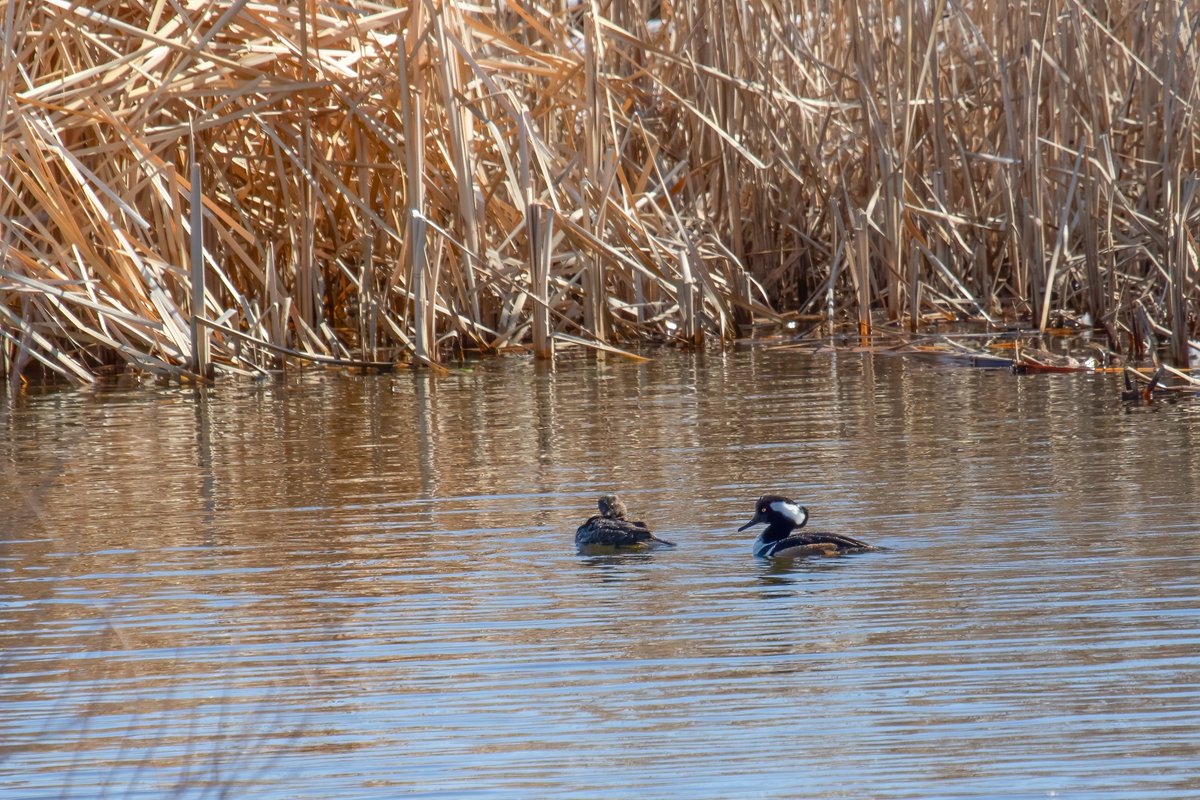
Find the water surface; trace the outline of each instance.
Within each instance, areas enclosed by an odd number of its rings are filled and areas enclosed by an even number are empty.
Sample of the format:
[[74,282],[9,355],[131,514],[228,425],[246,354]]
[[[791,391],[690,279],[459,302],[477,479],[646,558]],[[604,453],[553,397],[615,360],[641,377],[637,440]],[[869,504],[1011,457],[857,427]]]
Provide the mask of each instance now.
[[[649,364],[576,358],[551,367],[516,358],[491,360],[440,378],[422,374],[367,377],[319,373],[204,390],[113,387],[0,401],[0,792],[13,798],[182,797],[374,798],[413,797],[1196,798],[1200,788],[1200,419],[1191,403],[1124,410],[1114,377],[1018,376],[846,353],[810,355],[758,347],[696,355],[657,350]],[[736,533],[762,492],[787,492],[812,509],[812,525],[872,540],[888,550],[838,559],[770,565],[750,556],[751,535]],[[612,489],[678,549],[607,557],[575,554],[572,531]]]

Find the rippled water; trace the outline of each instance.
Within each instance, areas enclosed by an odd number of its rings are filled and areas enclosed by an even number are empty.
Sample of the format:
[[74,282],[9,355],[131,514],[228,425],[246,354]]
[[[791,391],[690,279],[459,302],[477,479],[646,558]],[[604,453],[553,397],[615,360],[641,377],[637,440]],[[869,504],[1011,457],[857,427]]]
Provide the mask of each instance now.
[[[53,393],[0,403],[0,789],[4,798],[191,797],[367,798],[410,797],[1197,798],[1200,781],[1200,405],[1123,410],[1115,377],[1016,376],[845,353],[814,356],[759,347],[697,356],[657,350],[649,364],[578,359],[550,368],[522,359],[494,359],[444,377],[307,375],[276,383],[192,390],[120,389]],[[735,533],[763,491],[786,491],[812,508],[813,525],[869,539],[889,549],[840,559],[774,564],[753,559],[750,534]],[[576,555],[571,534],[606,490],[620,490],[634,513],[681,546],[675,550],[607,557]]]

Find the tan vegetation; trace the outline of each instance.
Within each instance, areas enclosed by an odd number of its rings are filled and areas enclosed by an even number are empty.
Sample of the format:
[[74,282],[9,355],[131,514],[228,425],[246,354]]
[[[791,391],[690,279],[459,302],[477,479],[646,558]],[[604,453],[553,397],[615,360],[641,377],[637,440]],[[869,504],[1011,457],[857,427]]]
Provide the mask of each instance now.
[[531,346],[547,356],[554,341],[605,347],[641,337],[698,340],[795,311],[869,324],[871,309],[914,327],[931,313],[1049,325],[1060,312],[1088,317],[1122,349],[1138,329],[1169,335],[1174,360],[1185,363],[1198,307],[1200,1],[1148,2],[745,2],[418,3],[399,8],[361,0],[334,3],[3,0],[0,124],[0,367],[14,380],[36,364],[78,383],[123,365],[169,375],[197,369],[194,343],[210,337],[218,370],[251,373],[296,355],[328,361],[438,361],[458,351]]

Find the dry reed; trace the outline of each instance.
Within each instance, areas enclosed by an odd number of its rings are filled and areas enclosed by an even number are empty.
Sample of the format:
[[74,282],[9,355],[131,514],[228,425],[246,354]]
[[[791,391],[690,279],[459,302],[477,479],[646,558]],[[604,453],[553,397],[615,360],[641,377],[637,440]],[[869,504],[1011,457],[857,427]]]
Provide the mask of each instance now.
[[1026,320],[1044,329],[1064,314],[1083,316],[1122,348],[1137,337],[1140,308],[1184,365],[1198,324],[1200,2],[895,2],[777,0],[773,3],[503,2],[487,6],[417,0],[402,9],[362,0],[296,3],[3,0],[0,81],[0,365],[14,385],[34,364],[78,384],[124,366],[171,376],[207,369],[250,374],[296,356],[329,363],[436,362],[465,349],[492,351],[547,338],[610,350],[621,341],[736,336],[751,316],[777,321],[779,309],[815,313],[869,330],[872,309],[916,327],[927,315]]

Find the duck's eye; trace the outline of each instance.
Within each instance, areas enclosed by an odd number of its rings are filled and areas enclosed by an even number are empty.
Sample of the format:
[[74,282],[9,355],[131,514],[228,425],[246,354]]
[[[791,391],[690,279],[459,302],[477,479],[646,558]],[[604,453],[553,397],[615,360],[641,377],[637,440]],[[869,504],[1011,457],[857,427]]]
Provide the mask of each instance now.
[[768,511],[768,507],[765,506],[760,508],[760,513],[765,513]]

